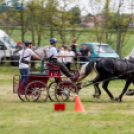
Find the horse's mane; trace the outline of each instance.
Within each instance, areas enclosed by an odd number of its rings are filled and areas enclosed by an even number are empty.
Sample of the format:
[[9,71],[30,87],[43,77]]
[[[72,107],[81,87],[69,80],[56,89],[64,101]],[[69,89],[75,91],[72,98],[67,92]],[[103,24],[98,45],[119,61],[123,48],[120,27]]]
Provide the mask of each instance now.
[[134,64],[134,58],[130,57],[128,57],[130,58],[126,60]]

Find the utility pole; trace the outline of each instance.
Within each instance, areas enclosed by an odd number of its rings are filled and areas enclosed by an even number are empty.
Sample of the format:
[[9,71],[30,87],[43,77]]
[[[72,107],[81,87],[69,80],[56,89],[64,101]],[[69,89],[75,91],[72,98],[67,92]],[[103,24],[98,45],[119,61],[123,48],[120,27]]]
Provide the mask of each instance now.
[[121,31],[120,26],[120,9],[122,2],[122,0],[120,0],[119,3],[118,16],[117,20],[118,18],[118,23],[117,34],[117,42],[116,51],[120,56],[120,51],[121,47],[120,49],[121,45],[120,42],[121,44],[121,33],[120,29]]

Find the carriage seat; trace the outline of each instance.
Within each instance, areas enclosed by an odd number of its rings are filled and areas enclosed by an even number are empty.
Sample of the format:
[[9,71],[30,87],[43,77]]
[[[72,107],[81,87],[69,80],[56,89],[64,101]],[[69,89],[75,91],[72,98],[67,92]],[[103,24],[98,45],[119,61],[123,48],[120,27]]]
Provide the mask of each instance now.
[[56,63],[47,63],[47,66],[49,70],[58,71],[60,71],[60,66]]
[[35,73],[30,73],[29,76],[49,76],[47,74]]

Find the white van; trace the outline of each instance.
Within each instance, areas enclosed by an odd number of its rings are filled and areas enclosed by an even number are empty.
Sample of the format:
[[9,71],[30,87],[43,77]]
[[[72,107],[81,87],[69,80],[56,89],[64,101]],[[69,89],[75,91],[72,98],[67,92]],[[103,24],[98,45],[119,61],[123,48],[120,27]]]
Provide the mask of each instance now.
[[13,53],[15,49],[16,44],[13,40],[13,39],[8,36],[4,31],[0,30],[0,63],[2,63],[2,61],[4,58],[8,58],[7,59],[11,57],[12,57]]

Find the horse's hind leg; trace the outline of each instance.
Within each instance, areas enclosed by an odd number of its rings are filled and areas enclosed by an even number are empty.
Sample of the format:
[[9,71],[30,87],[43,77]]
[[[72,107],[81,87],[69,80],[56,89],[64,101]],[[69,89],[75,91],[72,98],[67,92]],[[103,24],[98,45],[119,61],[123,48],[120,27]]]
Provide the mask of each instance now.
[[114,98],[110,91],[109,91],[107,87],[108,87],[109,81],[105,81],[107,82],[104,82],[102,86],[105,91],[106,91],[109,96],[111,100],[114,100]]
[[[99,82],[101,81],[100,77],[96,77],[93,81],[95,91],[95,95],[94,93],[93,97],[98,98],[100,97],[101,93],[101,91],[99,87]],[[96,83],[98,84],[95,84]]]
[[127,79],[125,86],[122,92],[119,96],[120,97],[115,98],[116,102],[117,101],[119,100],[121,103],[122,99],[123,95],[124,95],[128,88],[131,83],[131,80]]
[[99,98],[101,94],[101,91],[99,87],[99,84],[96,84],[94,85],[95,93],[93,96],[96,98]]

